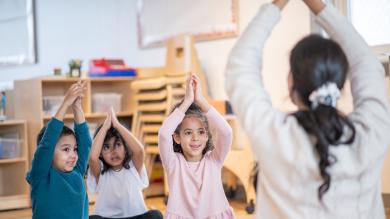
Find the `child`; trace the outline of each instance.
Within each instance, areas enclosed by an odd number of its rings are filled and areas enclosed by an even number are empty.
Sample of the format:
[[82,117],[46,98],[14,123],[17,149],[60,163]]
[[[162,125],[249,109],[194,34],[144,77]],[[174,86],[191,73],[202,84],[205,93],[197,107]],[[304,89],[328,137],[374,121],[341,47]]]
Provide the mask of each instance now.
[[112,108],[102,125],[96,130],[93,142],[89,163],[90,169],[88,172],[88,186],[91,191],[97,193],[97,197],[92,218],[114,218],[141,219],[145,218],[152,219],[163,219],[162,214],[156,210],[147,211],[144,201],[142,192],[149,184],[144,162],[144,150],[143,146],[117,119]]
[[[183,101],[169,116],[164,122],[159,131],[158,144],[163,165],[168,177],[169,189],[170,194],[168,200],[168,204],[166,214],[166,218],[192,218],[196,219],[203,218],[223,218],[225,219],[234,218],[234,214],[225,196],[221,179],[221,170],[225,159],[230,149],[232,141],[232,132],[231,128],[225,120],[206,100],[202,95],[200,79],[197,76],[193,75],[187,79],[186,93]],[[208,120],[216,130],[217,134],[215,147],[214,148]]]
[[[26,178],[31,187],[31,194],[33,217],[37,219],[50,218],[59,218],[88,219],[88,199],[85,188],[83,177],[86,170],[89,152],[91,145],[91,140],[87,123],[86,123],[81,105],[81,101],[85,87],[85,83],[77,82],[71,86],[65,95],[63,102],[55,115],[49,122],[46,127],[42,128],[37,138],[37,148],[32,161],[32,166]],[[66,111],[69,106],[72,106],[75,123],[75,132],[64,125],[63,120]]]
[[[270,99],[263,86],[261,73],[262,50],[268,36],[280,17],[280,12],[288,0],[275,0],[273,4],[265,4],[243,34],[232,51],[228,63],[226,73],[226,87],[232,103],[245,128],[251,137],[261,170],[259,174],[257,209],[257,218],[385,218],[381,192],[380,173],[390,141],[390,110],[386,95],[384,69],[370,49],[347,20],[330,5],[324,5],[321,0],[303,0],[316,16],[317,21],[327,32],[332,40],[316,35],[305,37],[295,45],[290,55],[290,71],[288,79],[291,100],[298,106],[298,111],[292,114],[285,114],[273,108]],[[346,79],[348,70],[351,82],[354,110],[348,117],[338,111],[335,106]]]

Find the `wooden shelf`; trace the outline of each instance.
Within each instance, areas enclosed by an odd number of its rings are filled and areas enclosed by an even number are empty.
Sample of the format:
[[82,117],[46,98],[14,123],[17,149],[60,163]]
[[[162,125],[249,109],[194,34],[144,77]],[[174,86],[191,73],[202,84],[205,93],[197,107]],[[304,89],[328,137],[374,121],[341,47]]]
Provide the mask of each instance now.
[[10,158],[0,159],[0,164],[7,164],[14,163],[23,162],[27,162],[27,158],[19,157],[15,158]]
[[73,83],[79,81],[77,80],[88,81],[104,82],[107,81],[131,81],[136,79],[136,77],[105,77],[97,78],[99,77],[93,78],[76,78],[61,76],[55,76],[51,77],[41,77],[36,79],[43,81],[41,82],[62,82],[60,83],[66,82]]
[[[28,153],[27,122],[24,120],[8,120],[0,123],[0,134],[6,138],[15,138],[16,141],[14,147],[20,147],[20,156],[13,158],[8,158],[0,159],[0,210],[30,207],[29,190],[25,177],[29,167]],[[8,137],[9,133],[12,137]]]
[[[85,114],[85,116],[86,119],[93,118],[105,118],[106,116],[106,114],[104,113],[89,113]],[[119,112],[115,114],[118,116],[116,117],[129,117],[133,115],[133,113],[131,112]],[[64,118],[65,120],[72,119],[73,119],[73,115],[71,114],[66,114]],[[45,120],[50,120],[53,116],[46,115],[42,118]]]
[[17,125],[22,125],[26,123],[26,121],[24,120],[3,120],[5,121],[0,121],[0,126],[4,126]]
[[10,209],[23,208],[30,207],[30,199],[28,194],[24,194],[20,195],[4,196],[2,196],[0,198],[0,210],[6,210]]

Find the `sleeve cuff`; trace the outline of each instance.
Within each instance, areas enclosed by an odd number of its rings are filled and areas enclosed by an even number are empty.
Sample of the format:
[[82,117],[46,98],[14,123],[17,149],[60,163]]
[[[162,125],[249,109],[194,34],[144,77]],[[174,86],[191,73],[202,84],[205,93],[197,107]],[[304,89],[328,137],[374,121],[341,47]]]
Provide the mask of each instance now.
[[54,117],[52,117],[52,119],[48,122],[47,127],[49,127],[55,129],[62,129],[64,125],[64,122]]
[[89,129],[88,124],[85,120],[85,122],[78,124],[76,122],[74,123],[75,131],[77,130],[78,131],[87,131],[88,133]]
[[174,113],[175,115],[180,117],[183,118],[185,117],[185,113],[183,112],[178,108],[177,108],[173,111],[173,115]]
[[210,109],[205,113],[206,117],[209,117],[217,113],[218,114],[220,113],[212,106],[210,106]]

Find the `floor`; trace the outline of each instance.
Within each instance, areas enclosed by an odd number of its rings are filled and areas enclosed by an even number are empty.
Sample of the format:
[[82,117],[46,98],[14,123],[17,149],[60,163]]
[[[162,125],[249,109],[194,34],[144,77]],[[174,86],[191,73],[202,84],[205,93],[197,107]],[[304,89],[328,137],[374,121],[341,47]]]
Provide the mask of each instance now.
[[[0,219],[31,219],[31,214],[32,216],[31,209],[29,208],[27,209],[16,210],[4,211],[0,211]],[[245,210],[246,204],[242,202],[240,202],[234,201],[230,203],[233,208],[236,215],[237,219],[253,219],[256,217],[253,215],[248,215]],[[146,205],[151,209],[157,209],[163,212],[164,213],[165,212],[165,208],[166,206],[164,205],[163,198],[149,198],[144,201],[146,201]],[[94,205],[90,205],[90,212],[92,212],[93,206]]]
[[[28,209],[17,210],[7,211],[0,211],[0,219],[31,219],[31,210],[30,208]],[[255,215],[248,215],[245,210],[246,205],[242,202],[238,202],[234,201],[229,203],[231,204],[231,205],[234,209],[235,214],[237,218],[238,219],[255,219]],[[163,212],[165,212],[165,206],[163,202],[163,198],[149,198],[145,200],[147,205],[150,209],[157,209]],[[386,210],[387,219],[390,219],[390,209]],[[90,205],[90,211],[92,211],[93,205]]]

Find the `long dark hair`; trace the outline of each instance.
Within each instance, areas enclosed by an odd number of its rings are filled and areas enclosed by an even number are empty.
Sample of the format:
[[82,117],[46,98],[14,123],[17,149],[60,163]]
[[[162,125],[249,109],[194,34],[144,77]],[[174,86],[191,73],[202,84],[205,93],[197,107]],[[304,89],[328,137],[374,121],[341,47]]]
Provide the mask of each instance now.
[[[194,103],[193,102],[185,113],[185,118],[188,117],[194,117],[200,119],[205,126],[205,128],[207,132],[208,138],[208,142],[207,140],[206,145],[202,152],[203,156],[208,151],[210,151],[214,149],[213,139],[212,138],[207,117],[203,114],[199,106]],[[178,152],[183,154],[183,151],[181,145],[176,143],[173,138],[173,146],[174,152]],[[175,133],[178,134],[181,128],[181,122],[175,130]],[[172,111],[179,107],[183,102],[183,99],[182,101],[175,105]]]
[[[342,113],[334,107],[322,104],[312,109],[312,103],[309,99],[309,96],[312,92],[326,83],[331,82],[335,83],[340,90],[343,88],[346,79],[349,66],[346,56],[339,45],[333,41],[314,34],[306,37],[298,42],[291,52],[290,57],[290,66],[294,84],[293,82],[292,92],[296,92],[302,102],[309,110],[299,110],[293,114],[299,123],[306,131],[309,134],[315,138],[315,148],[319,156],[319,167],[321,176],[323,179],[323,183],[318,189],[318,197],[321,201],[323,196],[331,186],[331,176],[328,172],[328,168],[337,161],[336,157],[329,153],[329,146],[337,146],[341,144],[350,144],[354,141],[355,133],[355,129],[351,121]],[[348,127],[351,134],[350,136],[344,136],[345,127]]]
[[[115,139],[114,146],[117,142],[118,141],[122,141],[125,151],[125,157],[122,163],[122,164],[125,169],[129,169],[130,168],[129,161],[130,163],[132,157],[132,153],[128,146],[121,135],[120,134],[115,128],[111,127],[107,132],[104,139],[103,144],[113,138]],[[99,157],[103,164],[103,167],[101,173],[102,175],[111,168],[113,167],[107,163],[103,158],[101,154]],[[104,125],[102,124],[95,130],[94,137],[94,139],[102,127]]]

